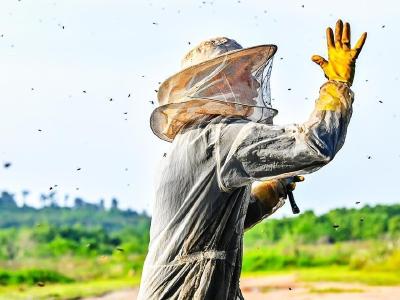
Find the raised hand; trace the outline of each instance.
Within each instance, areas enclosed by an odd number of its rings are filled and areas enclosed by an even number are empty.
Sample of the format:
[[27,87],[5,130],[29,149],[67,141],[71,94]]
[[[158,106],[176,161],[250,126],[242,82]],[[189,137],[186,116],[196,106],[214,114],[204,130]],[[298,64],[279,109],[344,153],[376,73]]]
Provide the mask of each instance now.
[[363,33],[352,50],[351,48],[350,33],[350,26],[348,22],[343,25],[342,20],[338,20],[336,24],[335,35],[329,26],[326,31],[328,51],[328,61],[319,55],[313,55],[311,59],[321,67],[329,80],[334,80],[348,83],[350,86],[352,83],[354,78],[355,68],[355,62],[363,47],[367,36],[366,32]]

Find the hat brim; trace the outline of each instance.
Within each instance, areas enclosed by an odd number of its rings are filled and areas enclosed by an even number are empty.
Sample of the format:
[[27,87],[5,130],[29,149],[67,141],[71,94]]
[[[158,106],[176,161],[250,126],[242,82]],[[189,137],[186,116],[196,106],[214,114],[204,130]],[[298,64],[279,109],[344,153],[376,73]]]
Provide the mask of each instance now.
[[[207,74],[215,69],[222,64],[228,64],[236,59],[255,61],[261,66],[273,57],[277,50],[277,45],[261,45],[248,48],[231,51],[220,55],[216,57],[198,64],[194,65],[182,70],[165,80],[161,85],[157,94],[160,106],[153,111],[150,120],[150,127],[155,135],[164,140],[171,142],[179,130],[186,122],[182,119],[173,124],[167,120],[166,111],[169,109],[178,112],[185,109],[189,106],[192,111],[199,107],[203,106],[211,99],[193,98],[189,98],[183,94],[187,86],[191,85],[194,78],[198,79],[199,74]],[[271,110],[271,115],[276,115],[277,111],[271,108],[266,107],[257,107],[265,110]],[[248,107],[256,107],[258,106],[248,105]],[[171,102],[171,99],[180,99]],[[238,104],[243,107],[247,105]],[[167,128],[169,126],[174,128]]]
[[[250,119],[250,120],[255,122],[260,121],[271,123],[273,118],[279,112],[276,109],[268,107],[253,106],[236,103],[230,103],[236,107],[235,112],[231,112],[226,102],[216,100],[204,99],[198,99],[180,103],[172,103],[157,107],[152,113],[150,119],[150,126],[154,134],[161,139],[171,143],[176,135],[186,124],[206,115],[219,115],[241,117],[247,117],[238,113],[238,107],[242,107],[241,111],[244,111],[248,109],[255,109],[267,111],[269,116],[267,119],[256,119],[258,120]],[[213,101],[213,108],[204,109]],[[170,123],[168,119],[172,115],[176,116]],[[207,109],[207,113],[203,113],[201,112]]]

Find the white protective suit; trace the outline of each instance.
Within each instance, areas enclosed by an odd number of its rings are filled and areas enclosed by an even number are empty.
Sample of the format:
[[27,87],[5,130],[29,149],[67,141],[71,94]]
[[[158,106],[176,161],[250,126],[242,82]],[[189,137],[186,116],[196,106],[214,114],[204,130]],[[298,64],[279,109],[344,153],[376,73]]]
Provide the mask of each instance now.
[[172,142],[171,148],[162,162],[157,185],[151,228],[149,250],[144,267],[139,295],[139,299],[208,299],[212,300],[227,299],[242,299],[239,285],[242,257],[242,240],[246,222],[247,228],[265,216],[267,212],[257,212],[258,207],[249,207],[250,199],[250,184],[256,180],[275,179],[314,172],[332,160],[343,144],[352,111],[353,94],[347,84],[334,81],[329,81],[321,87],[315,109],[306,123],[298,125],[280,126],[257,123],[244,118],[224,116],[209,116],[180,130]]

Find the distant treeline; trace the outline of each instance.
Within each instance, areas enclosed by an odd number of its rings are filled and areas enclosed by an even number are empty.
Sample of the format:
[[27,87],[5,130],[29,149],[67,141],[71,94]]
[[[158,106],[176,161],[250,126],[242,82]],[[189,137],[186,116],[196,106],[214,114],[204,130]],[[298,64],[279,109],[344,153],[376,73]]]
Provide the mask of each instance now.
[[307,211],[296,217],[277,219],[270,219],[259,224],[245,234],[245,241],[247,245],[253,245],[259,243],[266,244],[273,244],[285,240],[303,244],[328,243],[333,243],[343,241],[366,240],[388,237],[397,237],[400,233],[400,204],[393,205],[377,205],[372,207],[367,205],[359,209],[350,209],[342,208],[332,210],[325,214],[318,216],[311,211]]
[[10,260],[40,257],[57,257],[65,255],[91,257],[102,255],[110,255],[116,252],[121,252],[142,254],[146,252],[149,238],[150,217],[145,213],[141,213],[131,210],[119,210],[117,199],[113,199],[111,209],[106,209],[102,202],[95,204],[89,203],[80,198],[76,198],[72,207],[61,207],[51,202],[46,206],[38,209],[25,205],[21,207],[17,205],[12,194],[2,191],[0,198],[0,260]]
[[[140,213],[130,210],[119,210],[117,200],[109,210],[105,209],[103,205],[90,204],[79,198],[73,207],[60,207],[56,205],[51,205],[38,209],[27,206],[21,207],[17,206],[11,194],[3,192],[0,198],[0,259],[14,259],[25,256],[36,257],[55,257],[63,255],[86,256],[104,255],[116,252],[146,254],[149,237],[150,217],[144,213]],[[303,212],[300,216],[280,219],[267,219],[254,227],[245,234],[245,245],[249,248],[259,245],[277,244],[283,241],[293,242],[301,244],[329,244],[342,241],[367,240],[397,236],[400,232],[400,205],[389,205],[365,206],[359,209],[336,209],[317,217],[312,211]]]
[[[39,209],[25,205],[21,207],[17,205],[13,194],[3,191],[0,195],[0,229],[5,228],[10,228],[33,227],[47,224],[53,227],[69,227],[80,226],[86,229],[100,228],[108,232],[117,231],[126,228],[140,228],[143,234],[148,230],[150,218],[146,213],[139,213],[133,210],[120,210],[118,207],[118,200],[113,198],[109,209],[105,208],[103,199],[97,203],[90,203],[81,198],[75,198],[72,207],[59,206],[55,201],[44,201],[44,206]],[[46,197],[42,195],[41,198],[48,198],[52,199],[51,195]]]

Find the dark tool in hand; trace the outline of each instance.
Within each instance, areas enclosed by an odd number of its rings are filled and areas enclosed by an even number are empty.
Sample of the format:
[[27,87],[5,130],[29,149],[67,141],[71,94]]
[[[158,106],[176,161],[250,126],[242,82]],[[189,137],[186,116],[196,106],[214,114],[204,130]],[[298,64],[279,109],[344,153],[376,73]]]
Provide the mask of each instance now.
[[293,214],[299,214],[300,212],[300,210],[296,203],[294,198],[293,193],[292,191],[288,191],[288,196],[289,200],[292,210]]
[[293,214],[299,214],[300,212],[300,210],[296,203],[294,199],[293,192],[296,186],[296,182],[300,182],[304,181],[304,177],[302,176],[295,176],[291,179],[293,180],[287,185],[287,195],[289,199],[290,204],[292,209]]

